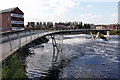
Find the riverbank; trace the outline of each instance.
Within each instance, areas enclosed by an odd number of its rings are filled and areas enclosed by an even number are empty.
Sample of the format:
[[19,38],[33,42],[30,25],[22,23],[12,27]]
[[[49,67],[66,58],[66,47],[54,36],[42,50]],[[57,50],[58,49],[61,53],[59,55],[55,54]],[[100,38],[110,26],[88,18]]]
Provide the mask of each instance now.
[[28,78],[25,73],[26,73],[25,70],[26,66],[25,62],[25,58],[31,54],[29,51],[29,48],[35,46],[39,44],[48,42],[48,39],[44,38],[46,37],[43,37],[39,38],[35,40],[24,46],[11,55],[3,61],[2,62],[2,79],[5,80],[3,79],[7,80],[5,79],[9,80],[12,79],[10,80],[17,79],[19,78],[20,79],[28,79]]
[[[108,33],[111,35],[120,35],[120,30],[113,30]],[[103,35],[106,35],[105,32],[103,32],[99,34],[99,37],[102,39],[106,40],[106,37]]]
[[20,57],[20,56],[19,52],[17,52],[12,55],[8,57],[9,58],[5,60],[2,64],[2,78],[5,79],[18,78],[27,78],[27,76],[25,74],[24,67],[25,69],[24,61],[18,57]]
[[110,30],[110,35],[120,35],[120,30],[112,30],[111,32]]
[[27,78],[27,77],[25,73],[25,66],[26,68],[25,61],[25,57],[29,55],[30,54],[28,48],[30,47],[30,43],[29,45],[27,45],[18,50],[7,58],[2,62],[2,78],[3,80],[6,79],[12,79],[21,78],[19,79],[23,78],[21,79],[25,78],[23,79]]

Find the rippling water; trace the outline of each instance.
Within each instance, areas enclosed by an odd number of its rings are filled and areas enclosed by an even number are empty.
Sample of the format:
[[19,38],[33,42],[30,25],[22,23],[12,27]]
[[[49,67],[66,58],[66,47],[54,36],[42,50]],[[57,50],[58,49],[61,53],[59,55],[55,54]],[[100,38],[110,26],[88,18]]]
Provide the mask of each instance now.
[[[109,41],[105,41],[101,39],[94,40],[90,39],[86,39],[87,35],[88,36],[90,35],[81,34],[79,35],[65,35],[63,41],[62,50],[63,51],[58,53],[58,61],[56,62],[53,61],[53,49],[52,42],[51,38],[49,42],[45,44],[41,44],[34,47],[29,48],[30,52],[33,53],[33,54],[27,57],[26,60],[26,66],[27,64],[26,70],[26,74],[27,74],[29,78],[44,77],[45,77],[52,74],[57,74],[54,76],[58,76],[58,78],[117,78],[118,76],[118,51],[119,53],[118,47],[119,49],[118,45],[120,44],[118,41],[118,36],[110,36],[110,40]],[[58,74],[56,73],[54,73],[54,68],[57,68]],[[59,42],[58,38],[60,37],[58,36],[56,36],[57,42]],[[61,65],[61,60],[64,60],[63,64]],[[59,67],[60,64],[62,67]]]

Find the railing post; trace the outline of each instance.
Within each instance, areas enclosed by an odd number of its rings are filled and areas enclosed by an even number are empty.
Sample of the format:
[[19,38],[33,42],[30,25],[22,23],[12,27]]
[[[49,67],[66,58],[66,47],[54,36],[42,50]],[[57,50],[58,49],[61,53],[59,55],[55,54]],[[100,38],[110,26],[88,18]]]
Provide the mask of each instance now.
[[11,41],[9,35],[7,35],[9,41],[10,47],[11,52],[12,50],[12,46]]
[[37,34],[35,34],[35,38],[37,39]]
[[32,41],[32,38],[31,31],[29,31],[30,35],[30,41]]
[[21,46],[21,41],[19,33],[17,33],[18,35],[19,45],[19,49]]
[[37,39],[39,37],[39,33],[37,33]]
[[27,42],[27,31],[25,32],[26,38],[26,44]]

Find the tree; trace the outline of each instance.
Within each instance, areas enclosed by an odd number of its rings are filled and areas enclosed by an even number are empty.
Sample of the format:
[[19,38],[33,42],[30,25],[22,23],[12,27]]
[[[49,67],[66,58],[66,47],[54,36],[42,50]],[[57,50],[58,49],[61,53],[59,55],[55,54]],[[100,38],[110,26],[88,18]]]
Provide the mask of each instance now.
[[41,22],[38,24],[42,26],[42,22]]
[[53,26],[53,22],[47,22],[47,24],[48,28],[52,28]]
[[82,29],[83,28],[82,23],[83,22],[79,22],[79,24],[77,26],[78,29]]
[[36,29],[37,28],[41,29],[42,28],[41,25],[36,25]]
[[89,30],[91,26],[89,23],[87,27]]
[[92,25],[88,24],[84,24],[84,28],[86,29],[90,29],[90,26]]
[[37,22],[36,25],[39,25],[39,22]]
[[28,26],[31,26],[31,24],[32,23],[28,22]]
[[46,22],[43,22],[43,25],[46,26]]
[[34,27],[35,27],[35,22],[31,22],[31,26]]

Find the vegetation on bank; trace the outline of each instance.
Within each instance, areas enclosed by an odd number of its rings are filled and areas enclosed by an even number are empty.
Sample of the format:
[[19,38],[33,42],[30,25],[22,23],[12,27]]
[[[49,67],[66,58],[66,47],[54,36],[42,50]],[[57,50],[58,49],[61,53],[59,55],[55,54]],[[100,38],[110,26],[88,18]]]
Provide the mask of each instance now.
[[105,36],[103,35],[105,34],[100,33],[99,36],[99,38],[106,40],[107,40]]
[[34,46],[32,45],[33,43],[32,42],[24,46],[18,50],[14,53],[9,56],[3,61],[2,62],[2,79],[4,80],[8,79],[6,80],[14,80],[18,79],[18,78],[22,80],[23,79],[24,79],[28,78],[25,73],[25,66],[26,68],[25,61],[25,56],[26,58],[29,54],[30,56],[29,49],[28,51],[29,47]]
[[110,35],[120,35],[120,30],[111,30],[110,33]]
[[3,60],[2,67],[2,79],[9,79],[13,78],[11,79],[20,78],[27,78],[27,75],[26,77],[24,68],[23,64],[24,66],[24,61],[18,57],[20,57],[20,54],[19,53],[15,53],[10,56],[4,61]]

